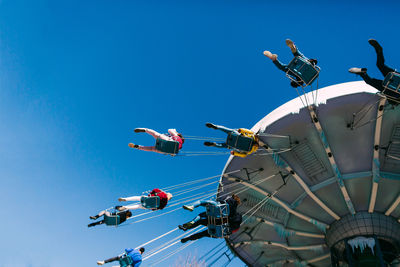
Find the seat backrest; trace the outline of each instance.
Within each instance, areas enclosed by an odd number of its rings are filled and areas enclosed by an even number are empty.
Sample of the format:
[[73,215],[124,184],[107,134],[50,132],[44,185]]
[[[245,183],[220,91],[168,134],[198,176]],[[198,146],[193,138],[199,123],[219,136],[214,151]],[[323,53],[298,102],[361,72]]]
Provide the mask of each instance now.
[[119,225],[120,223],[120,216],[118,214],[114,215],[110,215],[104,214],[104,223],[107,225],[113,225],[111,226]]
[[150,209],[155,209],[159,208],[160,204],[160,197],[158,196],[143,196],[141,199],[142,206],[145,208]]
[[211,237],[218,238],[222,238],[230,235],[230,229],[228,225],[226,224],[222,225],[218,225],[208,224],[208,232]]
[[383,83],[383,87],[387,90],[391,90],[400,94],[400,74],[395,72],[391,72],[386,75],[384,80]]
[[124,256],[123,256],[119,259],[120,267],[126,267],[131,266],[132,263],[133,265],[133,261],[131,257],[125,254]]
[[318,77],[320,69],[319,67],[310,63],[307,59],[303,57],[298,56],[294,58],[293,58],[291,62],[288,64],[288,68],[287,75],[290,79],[296,82],[298,82],[296,78],[296,77],[301,80],[304,84],[306,86],[310,85],[314,80]]
[[178,141],[170,140],[166,140],[158,138],[157,137],[155,148],[159,151],[169,154],[178,154],[179,150],[179,143]]
[[235,132],[232,132],[228,134],[226,141],[228,148],[238,150],[242,152],[250,152],[254,144],[254,139],[251,137],[244,136],[239,134]]
[[213,205],[207,205],[206,208],[206,213],[208,217],[219,218],[224,218],[228,217],[229,213],[229,205],[226,203],[219,203],[217,206]]

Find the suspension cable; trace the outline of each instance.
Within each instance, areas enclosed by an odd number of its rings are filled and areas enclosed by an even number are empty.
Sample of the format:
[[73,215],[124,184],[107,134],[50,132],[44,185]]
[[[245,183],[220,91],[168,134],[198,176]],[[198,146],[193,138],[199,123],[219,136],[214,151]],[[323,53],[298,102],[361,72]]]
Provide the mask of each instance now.
[[168,254],[163,258],[155,263],[154,263],[150,266],[154,266],[164,261],[177,253],[178,253],[186,248],[191,245],[197,242],[199,240],[195,240],[195,241],[189,243],[184,245],[185,246],[182,246],[169,254]]
[[[178,240],[161,249],[148,256],[143,259],[143,261],[152,257],[157,254],[174,245],[182,241]],[[199,231],[204,229],[206,227],[204,226],[201,227],[199,226],[193,229],[194,230]],[[189,233],[184,233],[184,234],[179,236],[178,239],[183,236],[187,235]],[[176,237],[175,239],[177,239]]]
[[212,184],[217,183],[220,181],[216,180],[208,183],[207,183],[195,186],[196,187],[189,187],[185,189],[175,192],[174,193],[175,196],[177,196],[187,193],[185,192],[189,192],[193,191],[198,188],[202,188]]
[[179,235],[180,236],[175,237],[172,239],[167,241],[155,248],[148,252],[148,256],[149,256],[158,251],[162,248],[172,243],[186,235],[194,231],[195,231],[196,228],[190,230],[189,231]]
[[148,256],[149,256],[154,253],[158,251],[162,248],[170,244],[184,236],[194,231],[195,231],[196,228],[194,228],[190,230],[172,239],[167,241],[155,248],[148,252]]
[[135,250],[137,250],[137,249],[145,246],[165,236],[179,229],[180,228],[174,228],[173,230],[169,231],[166,233],[157,237],[158,238],[155,238],[147,242],[136,247]]
[[212,253],[210,252],[215,251],[216,248],[220,246],[220,245],[225,243],[225,241],[223,241],[216,246],[210,250],[205,254],[201,257],[198,259],[201,260],[206,256],[208,255],[206,254]]
[[[179,184],[171,186],[170,186],[163,188],[163,192],[165,190],[170,190],[174,188],[179,188],[184,186],[189,185],[203,181],[219,177],[221,176],[221,174],[213,176],[204,178],[203,178],[196,180]],[[225,174],[230,174],[241,171],[241,169],[233,171]]]

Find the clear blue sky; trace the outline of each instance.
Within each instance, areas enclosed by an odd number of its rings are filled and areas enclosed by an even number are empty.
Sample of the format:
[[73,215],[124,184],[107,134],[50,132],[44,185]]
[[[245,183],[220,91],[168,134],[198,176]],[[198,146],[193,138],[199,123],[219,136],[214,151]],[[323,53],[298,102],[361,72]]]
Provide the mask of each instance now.
[[[193,214],[182,210],[154,220],[119,228],[100,226],[88,230],[89,215],[116,204],[118,197],[138,194],[146,190],[219,174],[223,168],[228,156],[190,157],[171,157],[132,150],[126,145],[133,140],[145,144],[154,142],[150,137],[133,133],[134,127],[148,127],[164,132],[169,128],[176,128],[185,135],[220,136],[203,125],[208,121],[232,127],[250,127],[275,108],[297,96],[285,78],[262,53],[266,49],[278,54],[281,61],[288,62],[292,56],[285,44],[285,38],[291,38],[306,56],[318,59],[322,70],[318,84],[325,86],[359,79],[346,71],[351,67],[368,67],[372,76],[381,77],[375,66],[375,53],[366,40],[373,36],[383,45],[388,65],[400,67],[397,32],[399,1],[272,1],[101,1],[42,1],[0,0],[0,201],[2,208],[0,223],[0,267],[29,266],[35,267],[60,266],[94,266],[97,260],[117,255],[126,247],[134,247],[170,230],[177,225],[191,218]],[[189,247],[192,254],[200,256],[220,241],[204,239]],[[185,150],[207,150],[200,142],[185,142]],[[188,248],[164,264],[172,265],[189,252]],[[230,266],[244,266],[237,260]]]

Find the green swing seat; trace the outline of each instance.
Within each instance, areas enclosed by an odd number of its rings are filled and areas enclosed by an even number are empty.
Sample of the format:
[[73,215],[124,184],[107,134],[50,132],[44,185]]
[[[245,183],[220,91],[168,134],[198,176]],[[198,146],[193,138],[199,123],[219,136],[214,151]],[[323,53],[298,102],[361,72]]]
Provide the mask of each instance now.
[[232,132],[228,134],[226,141],[226,143],[229,149],[238,150],[236,151],[243,152],[250,152],[254,144],[254,139],[250,137],[244,136],[236,132]]
[[155,209],[159,208],[160,204],[160,197],[158,196],[149,196],[151,197],[146,196],[142,196],[141,201],[142,206],[147,209]]
[[178,141],[170,140],[166,140],[158,138],[157,137],[155,147],[157,150],[167,154],[170,154],[174,155],[178,154],[179,150],[179,143]]
[[395,72],[392,72],[388,73],[383,81],[383,86],[384,90],[382,92],[384,95],[391,99],[396,101],[400,101],[400,74]]
[[[306,86],[311,85],[318,76],[320,71],[320,69],[318,66],[311,63],[305,58],[304,57],[296,56],[288,65],[288,70],[286,73],[287,77],[301,86],[305,87]],[[300,84],[303,83],[305,84]]]
[[104,223],[108,226],[115,226],[120,224],[120,219],[119,212],[117,211],[107,214],[104,214]]

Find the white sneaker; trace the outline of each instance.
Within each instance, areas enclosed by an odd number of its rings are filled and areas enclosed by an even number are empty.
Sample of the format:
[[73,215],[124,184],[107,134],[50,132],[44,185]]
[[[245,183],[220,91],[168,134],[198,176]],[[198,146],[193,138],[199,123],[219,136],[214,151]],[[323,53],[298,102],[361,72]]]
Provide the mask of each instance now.
[[367,72],[367,69],[365,68],[359,68],[353,67],[355,68],[351,68],[348,70],[350,73],[357,74],[362,74]]
[[105,263],[105,261],[97,261],[97,265],[104,265]]
[[297,48],[292,40],[288,39],[286,39],[286,45],[290,48],[292,53],[296,53],[297,52]]
[[269,51],[264,51],[263,54],[267,57],[273,61],[277,60],[277,56],[278,58],[277,54],[273,54]]

